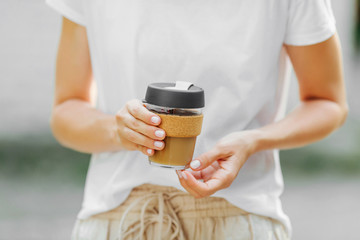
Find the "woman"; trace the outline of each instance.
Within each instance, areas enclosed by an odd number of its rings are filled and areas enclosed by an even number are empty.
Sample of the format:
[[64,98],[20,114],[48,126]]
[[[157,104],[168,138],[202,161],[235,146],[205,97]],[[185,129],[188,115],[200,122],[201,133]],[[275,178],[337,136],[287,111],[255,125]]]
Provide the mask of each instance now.
[[[181,1],[169,0],[146,1],[102,0],[85,1],[79,0],[47,0],[48,4],[64,15],[57,61],[55,99],[51,122],[53,133],[60,143],[69,148],[93,154],[87,176],[84,199],[73,233],[73,239],[287,239],[291,236],[290,222],[282,210],[279,197],[284,189],[277,150],[303,146],[323,138],[343,124],[347,114],[347,106],[344,87],[340,49],[329,0],[210,0]],[[202,134],[198,138],[194,159],[191,163],[191,170],[178,171],[178,178],[173,171],[149,166],[146,157],[164,148],[165,132],[157,126],[162,122],[157,115],[145,109],[139,100],[143,98],[148,84],[154,82],[173,82],[179,80],[188,81],[205,88],[206,104]],[[289,63],[286,54],[290,59],[298,78],[301,104],[283,119],[287,92]]]

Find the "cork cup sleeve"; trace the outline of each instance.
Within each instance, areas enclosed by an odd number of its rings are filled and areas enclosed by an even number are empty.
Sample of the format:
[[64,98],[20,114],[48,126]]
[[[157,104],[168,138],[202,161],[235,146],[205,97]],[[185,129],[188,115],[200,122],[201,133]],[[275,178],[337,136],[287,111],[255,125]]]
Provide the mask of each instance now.
[[173,137],[194,137],[198,136],[201,132],[202,123],[203,119],[203,115],[181,116],[177,115],[173,115],[161,114],[157,113],[158,117],[159,115],[161,119],[162,120],[160,125],[158,126],[161,128],[166,132],[166,136]]

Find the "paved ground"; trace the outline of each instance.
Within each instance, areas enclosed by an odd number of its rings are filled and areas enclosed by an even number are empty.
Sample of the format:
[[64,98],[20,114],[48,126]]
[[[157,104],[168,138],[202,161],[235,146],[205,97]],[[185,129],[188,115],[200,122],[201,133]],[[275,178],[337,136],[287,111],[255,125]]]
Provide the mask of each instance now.
[[282,198],[283,202],[283,207],[285,211],[291,218],[294,230],[294,240],[359,240],[360,216],[360,179],[347,180],[343,179],[319,178],[321,179],[293,180],[289,181],[286,185],[286,189]]
[[[82,195],[82,187],[67,183],[50,183],[46,181],[18,181],[9,179],[0,183],[1,194],[0,199],[0,240],[46,240],[69,239],[70,234],[75,217],[81,203]],[[283,207],[292,220],[294,231],[294,240],[359,240],[358,232],[360,227],[360,179],[340,179],[319,178],[319,179],[295,179],[288,181],[283,199]]]

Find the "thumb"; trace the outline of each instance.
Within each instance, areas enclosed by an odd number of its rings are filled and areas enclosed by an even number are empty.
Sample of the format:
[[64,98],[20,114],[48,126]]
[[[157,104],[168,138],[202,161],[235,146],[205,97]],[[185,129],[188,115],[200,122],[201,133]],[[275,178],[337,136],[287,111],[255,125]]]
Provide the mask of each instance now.
[[204,169],[210,165],[215,161],[224,156],[218,148],[214,148],[209,151],[205,153],[204,153],[190,162],[190,166],[192,170],[196,170],[196,171]]

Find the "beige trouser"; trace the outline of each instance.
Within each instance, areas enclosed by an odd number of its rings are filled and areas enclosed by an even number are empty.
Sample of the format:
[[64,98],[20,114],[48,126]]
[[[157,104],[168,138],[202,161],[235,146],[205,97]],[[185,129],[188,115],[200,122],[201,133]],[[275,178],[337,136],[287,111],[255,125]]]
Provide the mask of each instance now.
[[73,231],[72,240],[86,240],[90,239],[103,240],[131,240],[135,239],[160,240],[186,240],[211,240],[234,239],[245,240],[249,239],[268,240],[272,239],[280,240],[289,239],[282,224],[275,220],[265,217],[249,213],[231,204],[222,198],[213,197],[209,197],[201,199],[196,199],[190,195],[175,188],[148,184],[144,184],[133,189],[128,198],[118,207],[110,211],[93,216],[85,220],[77,220]]

